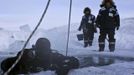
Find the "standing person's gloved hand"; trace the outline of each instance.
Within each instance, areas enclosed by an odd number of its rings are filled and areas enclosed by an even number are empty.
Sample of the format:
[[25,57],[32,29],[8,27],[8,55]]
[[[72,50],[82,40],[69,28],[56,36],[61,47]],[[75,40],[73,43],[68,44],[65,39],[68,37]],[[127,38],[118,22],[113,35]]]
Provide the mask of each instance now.
[[95,22],[94,27],[94,33],[97,33],[97,26]]
[[119,30],[119,26],[118,27],[117,25],[116,30]]
[[79,28],[78,31],[81,31],[81,28]]
[[94,29],[94,33],[97,33],[97,26],[95,26]]
[[100,25],[98,24],[95,25],[97,26],[95,27],[100,28]]
[[97,33],[98,32],[97,29],[94,29],[94,33]]

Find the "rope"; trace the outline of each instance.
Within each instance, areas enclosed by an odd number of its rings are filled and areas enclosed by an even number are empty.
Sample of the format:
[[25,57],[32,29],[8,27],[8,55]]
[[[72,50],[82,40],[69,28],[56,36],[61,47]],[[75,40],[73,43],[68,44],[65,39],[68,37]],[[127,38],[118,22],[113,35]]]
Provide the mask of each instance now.
[[9,73],[16,65],[20,60],[24,52],[24,50],[26,47],[28,43],[34,34],[35,33],[42,22],[46,13],[48,8],[50,4],[50,1],[52,0],[48,0],[46,7],[37,25],[33,31],[30,35],[26,42],[25,43],[20,54],[18,58],[14,63],[4,74],[4,75],[8,75]]
[[69,13],[68,26],[68,33],[67,38],[66,51],[66,55],[67,57],[68,53],[69,42],[70,38],[69,40],[70,34],[70,30],[71,20],[72,8],[72,0],[70,0],[70,4]]

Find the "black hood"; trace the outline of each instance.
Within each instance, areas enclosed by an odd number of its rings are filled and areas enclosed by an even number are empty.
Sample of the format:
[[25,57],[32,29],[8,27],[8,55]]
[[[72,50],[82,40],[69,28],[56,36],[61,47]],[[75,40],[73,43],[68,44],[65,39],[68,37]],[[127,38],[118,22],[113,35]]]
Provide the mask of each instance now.
[[[101,4],[100,7],[105,7],[105,4]],[[114,4],[112,4],[112,7],[116,8],[116,5]]]
[[85,15],[87,10],[88,12],[89,10],[89,16],[91,13],[91,9],[88,7],[86,7],[83,12]]

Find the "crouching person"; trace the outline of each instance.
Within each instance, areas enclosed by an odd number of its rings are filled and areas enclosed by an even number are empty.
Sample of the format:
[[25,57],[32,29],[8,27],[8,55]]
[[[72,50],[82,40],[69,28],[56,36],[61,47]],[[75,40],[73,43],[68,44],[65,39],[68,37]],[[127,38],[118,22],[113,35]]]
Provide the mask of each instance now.
[[[21,59],[17,64],[11,71],[9,74],[10,75],[21,74],[34,73],[39,72],[43,70],[44,71],[48,70],[52,70],[56,71],[57,75],[67,75],[69,71],[69,70],[78,68],[79,66],[79,62],[77,58],[73,57],[71,57],[65,56],[59,53],[55,52],[53,52],[52,48],[51,50],[51,45],[48,39],[44,38],[39,38],[41,39],[38,39],[35,45],[36,46],[32,46],[34,47],[30,49],[25,49]],[[5,72],[11,67],[19,56],[20,55],[20,51],[17,55],[17,56],[5,59],[1,64],[1,70],[2,68],[3,72]]]
[[89,46],[87,45],[92,46],[92,44],[94,37],[94,33],[97,32],[95,24],[95,16],[91,14],[91,9],[87,7],[84,9],[84,16],[82,18],[81,24],[78,30],[81,31],[83,28],[84,40],[84,47],[85,47]]

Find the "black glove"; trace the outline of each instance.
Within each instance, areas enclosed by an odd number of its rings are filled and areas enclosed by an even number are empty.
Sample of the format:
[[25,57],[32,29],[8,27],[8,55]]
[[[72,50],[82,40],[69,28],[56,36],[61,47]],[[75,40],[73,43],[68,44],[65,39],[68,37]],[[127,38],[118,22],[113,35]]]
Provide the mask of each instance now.
[[93,31],[95,32],[93,33],[97,33],[97,29]]
[[79,28],[78,31],[81,31],[81,28]]
[[95,27],[100,28],[100,25],[98,24],[95,25],[97,26]]
[[97,33],[97,29],[98,28],[94,27],[94,33]]
[[117,25],[116,30],[119,30],[119,26],[118,27]]

